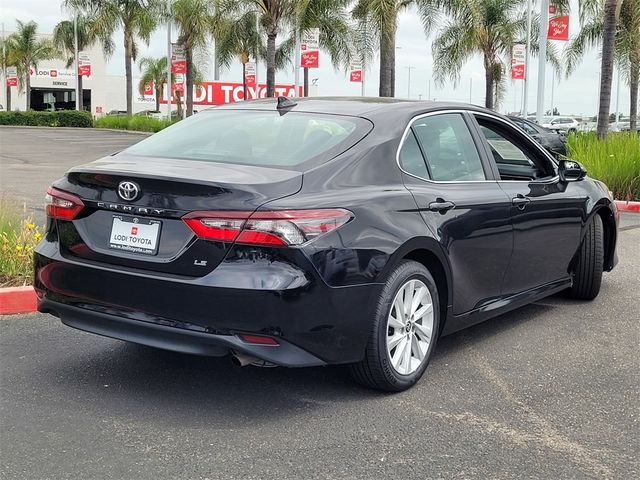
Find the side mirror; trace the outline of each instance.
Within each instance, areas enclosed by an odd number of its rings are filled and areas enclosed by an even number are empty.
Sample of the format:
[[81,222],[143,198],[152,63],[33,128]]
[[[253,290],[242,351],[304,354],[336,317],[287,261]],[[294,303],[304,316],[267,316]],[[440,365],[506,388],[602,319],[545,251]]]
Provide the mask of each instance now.
[[586,176],[587,172],[581,164],[576,161],[572,160],[560,160],[559,165],[558,172],[560,181],[565,182],[570,182],[582,180]]

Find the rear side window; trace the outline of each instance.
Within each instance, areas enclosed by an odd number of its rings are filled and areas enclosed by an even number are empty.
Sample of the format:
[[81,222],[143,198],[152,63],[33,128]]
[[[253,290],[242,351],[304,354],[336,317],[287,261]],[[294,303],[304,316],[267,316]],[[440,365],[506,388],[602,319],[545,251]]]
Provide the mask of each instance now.
[[412,130],[409,130],[408,133],[400,150],[399,158],[401,167],[407,172],[422,178],[429,178],[429,176],[425,162],[414,134]]
[[427,166],[433,180],[440,181],[470,181],[486,179],[480,156],[467,125],[461,114],[452,113],[428,116],[415,120],[411,127],[426,157]]
[[246,110],[221,110],[213,109],[193,116],[140,142],[126,150],[128,154],[151,157],[159,157],[272,167],[295,168],[313,160],[326,161],[345,151],[364,137],[372,129],[372,123],[362,118],[323,114],[288,112],[282,115],[276,111]]

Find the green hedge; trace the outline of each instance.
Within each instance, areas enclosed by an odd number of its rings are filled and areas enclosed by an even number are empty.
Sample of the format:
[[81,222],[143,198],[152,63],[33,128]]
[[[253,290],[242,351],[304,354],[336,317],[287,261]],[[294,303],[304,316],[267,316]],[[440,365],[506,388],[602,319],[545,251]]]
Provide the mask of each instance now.
[[78,127],[89,128],[93,126],[93,120],[89,112],[71,110],[65,111],[36,111],[30,110],[25,112],[19,111],[0,112],[0,125],[31,126],[66,127]]
[[114,116],[108,115],[97,119],[94,123],[95,128],[104,128],[130,130],[155,133],[171,125],[172,122],[165,120],[159,120],[154,118],[141,116]]

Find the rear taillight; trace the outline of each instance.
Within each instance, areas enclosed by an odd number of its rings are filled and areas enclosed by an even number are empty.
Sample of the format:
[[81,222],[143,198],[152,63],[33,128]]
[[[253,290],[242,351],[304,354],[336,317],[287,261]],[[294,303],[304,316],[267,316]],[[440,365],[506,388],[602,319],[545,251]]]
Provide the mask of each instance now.
[[48,217],[65,220],[73,220],[80,212],[84,207],[84,205],[80,198],[74,195],[58,190],[53,187],[49,187],[45,200],[46,213]]
[[185,216],[183,220],[199,238],[210,240],[260,245],[285,246],[300,245],[339,228],[353,218],[353,214],[347,210],[339,209],[319,209],[315,210],[292,210],[248,212],[193,212]]

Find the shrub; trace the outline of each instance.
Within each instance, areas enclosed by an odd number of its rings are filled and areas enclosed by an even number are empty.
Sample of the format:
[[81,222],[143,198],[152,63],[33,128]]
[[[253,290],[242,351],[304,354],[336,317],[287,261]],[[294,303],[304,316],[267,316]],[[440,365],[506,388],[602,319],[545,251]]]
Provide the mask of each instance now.
[[39,227],[35,225],[31,216],[21,217],[13,206],[3,202],[0,206],[0,286],[19,286],[31,284],[33,272],[33,252],[42,235]]
[[0,112],[0,125],[29,126],[68,127],[79,127],[88,128],[92,127],[93,123],[90,113],[83,111],[67,110],[69,111],[36,111],[30,110],[28,111],[18,111]]
[[172,122],[165,120],[159,120],[154,118],[141,116],[114,116],[108,115],[98,119],[94,122],[94,126],[98,128],[105,128],[129,130],[155,133],[171,125]]
[[570,157],[582,163],[591,177],[601,180],[609,187],[616,199],[627,200],[640,200],[640,135],[631,133],[610,133],[605,140],[599,140],[594,133],[570,135],[568,141],[570,153]]

